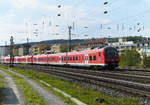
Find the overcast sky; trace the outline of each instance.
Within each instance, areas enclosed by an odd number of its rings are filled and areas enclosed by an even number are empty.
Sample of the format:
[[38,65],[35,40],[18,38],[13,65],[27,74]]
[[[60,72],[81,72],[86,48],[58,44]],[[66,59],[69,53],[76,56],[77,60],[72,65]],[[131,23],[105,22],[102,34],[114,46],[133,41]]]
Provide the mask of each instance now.
[[[9,43],[10,36],[14,36],[14,43],[22,43],[26,42],[27,36],[32,42],[37,41],[56,39],[64,39],[68,38],[68,26],[73,26],[74,22],[74,30],[72,30],[72,38],[93,38],[91,37],[99,38],[111,36],[111,37],[126,36],[132,35],[132,36],[136,35],[141,36],[139,35],[150,37],[150,0],[0,0],[0,45],[4,45],[6,41],[8,45]],[[108,2],[108,4],[104,6],[104,2]],[[108,13],[104,15],[104,11],[108,11]],[[57,6],[60,5],[60,8]],[[57,15],[60,14],[60,16]]]

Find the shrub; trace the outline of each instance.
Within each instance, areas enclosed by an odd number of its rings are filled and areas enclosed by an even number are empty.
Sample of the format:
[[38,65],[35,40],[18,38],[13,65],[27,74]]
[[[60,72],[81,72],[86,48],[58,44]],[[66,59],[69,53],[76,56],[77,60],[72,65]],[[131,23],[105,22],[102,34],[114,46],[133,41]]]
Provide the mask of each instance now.
[[120,59],[120,66],[124,67],[127,66],[139,66],[141,63],[141,58],[139,53],[135,50],[129,50],[127,49],[126,51],[121,54]]

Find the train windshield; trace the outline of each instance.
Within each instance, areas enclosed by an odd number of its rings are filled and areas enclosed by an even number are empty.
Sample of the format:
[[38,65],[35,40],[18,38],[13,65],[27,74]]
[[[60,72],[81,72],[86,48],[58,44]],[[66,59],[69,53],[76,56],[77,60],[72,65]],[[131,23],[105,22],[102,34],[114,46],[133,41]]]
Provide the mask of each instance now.
[[108,48],[105,48],[106,59],[114,59],[118,58],[118,52],[115,48],[111,47],[106,47]]

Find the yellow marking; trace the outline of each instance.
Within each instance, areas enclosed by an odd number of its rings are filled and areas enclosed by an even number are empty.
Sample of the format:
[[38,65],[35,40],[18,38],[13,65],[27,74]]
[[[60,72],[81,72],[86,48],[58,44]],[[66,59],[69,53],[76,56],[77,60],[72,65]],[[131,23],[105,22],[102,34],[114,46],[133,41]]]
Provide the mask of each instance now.
[[97,53],[94,51],[93,52],[89,52],[89,54]]

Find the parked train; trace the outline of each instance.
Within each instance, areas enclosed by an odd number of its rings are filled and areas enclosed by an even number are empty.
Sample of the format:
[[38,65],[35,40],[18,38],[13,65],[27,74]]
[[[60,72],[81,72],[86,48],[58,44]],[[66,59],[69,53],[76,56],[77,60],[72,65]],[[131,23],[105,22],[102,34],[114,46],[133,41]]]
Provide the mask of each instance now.
[[[115,48],[111,47],[103,47],[105,48],[91,50],[81,51],[68,52],[64,53],[48,54],[41,55],[27,56],[18,56],[14,57],[13,63],[20,63],[37,64],[45,64],[58,65],[62,65],[79,66],[83,66],[98,67],[115,68],[118,66],[119,59],[118,52]],[[10,63],[10,57],[3,57],[1,61],[3,63]]]

